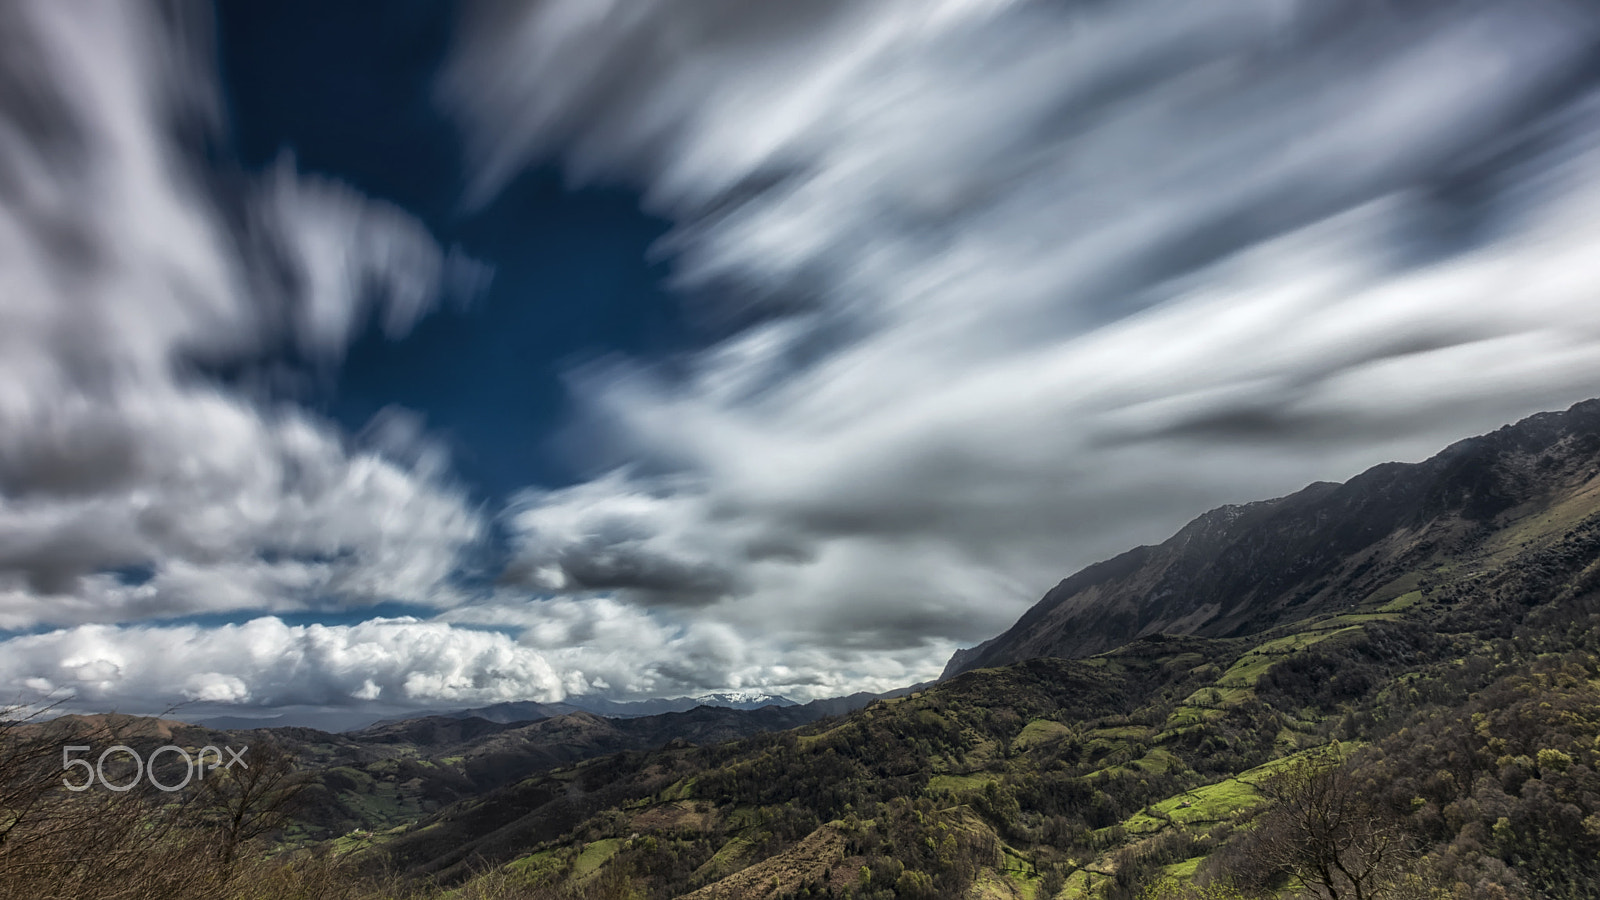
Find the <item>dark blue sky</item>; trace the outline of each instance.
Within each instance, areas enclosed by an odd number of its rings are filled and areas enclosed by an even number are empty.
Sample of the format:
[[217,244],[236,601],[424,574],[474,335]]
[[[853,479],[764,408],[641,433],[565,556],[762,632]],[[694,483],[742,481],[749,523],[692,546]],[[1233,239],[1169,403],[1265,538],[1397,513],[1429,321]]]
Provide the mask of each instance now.
[[465,310],[446,307],[426,318],[404,339],[390,342],[371,322],[332,380],[323,379],[310,402],[355,432],[386,405],[397,404],[425,414],[430,432],[450,443],[456,470],[484,500],[533,484],[552,486],[580,478],[583,462],[552,452],[547,441],[568,413],[561,373],[572,365],[608,352],[655,359],[684,347],[690,337],[675,301],[660,285],[666,270],[646,261],[647,250],[667,226],[639,211],[637,195],[625,189],[566,189],[559,174],[549,169],[526,174],[481,210],[468,210],[461,202],[464,181],[460,138],[433,100],[434,79],[450,45],[456,12],[451,4],[412,0],[329,4],[293,0],[269,3],[222,3],[217,13],[219,59],[234,154],[250,170],[269,166],[285,151],[293,153],[301,170],[339,178],[370,196],[387,199],[420,218],[444,246],[455,245],[496,269],[490,288]]

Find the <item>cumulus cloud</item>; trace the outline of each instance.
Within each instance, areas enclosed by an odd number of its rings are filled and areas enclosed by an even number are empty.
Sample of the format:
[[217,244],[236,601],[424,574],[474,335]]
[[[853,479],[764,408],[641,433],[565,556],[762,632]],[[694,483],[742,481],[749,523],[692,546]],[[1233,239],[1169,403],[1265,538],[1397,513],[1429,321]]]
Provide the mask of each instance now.
[[1591,62],[1600,12],[1576,0],[1385,4],[1321,0],[1128,0],[1093,4],[987,0],[754,4],[725,0],[655,3],[556,0],[478,6],[439,91],[464,128],[482,201],[526,167],[555,161],[576,181],[624,181],[642,189],[645,206],[677,223],[663,243],[685,296],[730,336],[664,371],[622,361],[573,373],[574,391],[613,465],[584,486],[523,496],[506,519],[519,541],[509,578],[545,588],[607,588],[645,609],[666,587],[695,592],[701,606],[676,613],[813,648],[921,646],[932,674],[943,642],[981,640],[1002,628],[1056,579],[1093,560],[1166,535],[1208,506],[1278,494],[1390,459],[1419,458],[1457,438],[1592,394],[1599,375],[1600,99]]
[[558,700],[579,685],[560,675],[544,655],[497,632],[459,628],[407,618],[370,620],[356,625],[288,625],[275,617],[217,627],[88,625],[0,641],[0,675],[8,683],[27,684],[43,694],[89,708],[187,701],[273,707],[292,705],[346,706],[358,701],[383,700],[411,705],[472,704],[518,699]]
[[615,596],[558,597],[528,605],[507,594],[491,602],[459,607],[441,614],[441,620],[459,625],[516,630],[518,644],[540,652],[577,685],[572,694],[601,693],[624,698],[693,695],[715,690],[755,689],[803,700],[835,696],[863,689],[883,691],[917,681],[932,657],[946,657],[954,645],[924,646],[921,641],[891,650],[875,645],[864,647],[835,646],[795,639],[781,627],[753,628],[693,609],[647,607]]
[[484,532],[480,517],[432,454],[396,452],[396,440],[363,444],[301,408],[259,400],[205,377],[206,367],[255,360],[287,346],[311,360],[335,359],[369,315],[391,335],[402,335],[449,287],[482,281],[481,266],[439,247],[415,218],[330,181],[298,174],[289,160],[259,177],[208,174],[187,149],[219,124],[203,23],[176,19],[143,4],[29,2],[0,10],[0,471],[0,629],[249,609],[280,610],[397,600],[446,605],[456,601],[449,579],[461,552]]
[[921,660],[871,652],[785,647],[779,642],[747,639],[730,626],[707,622],[673,623],[609,598],[559,599],[534,608],[518,603],[457,608],[438,621],[381,617],[353,625],[290,625],[272,616],[224,626],[92,624],[0,640],[0,683],[24,686],[31,696],[59,701],[72,708],[157,712],[169,705],[190,704],[200,708],[354,707],[377,703],[392,709],[458,707],[514,700],[558,701],[578,695],[602,693],[615,697],[681,696],[724,687],[761,689],[806,698],[837,695],[866,686],[884,690],[907,683]]

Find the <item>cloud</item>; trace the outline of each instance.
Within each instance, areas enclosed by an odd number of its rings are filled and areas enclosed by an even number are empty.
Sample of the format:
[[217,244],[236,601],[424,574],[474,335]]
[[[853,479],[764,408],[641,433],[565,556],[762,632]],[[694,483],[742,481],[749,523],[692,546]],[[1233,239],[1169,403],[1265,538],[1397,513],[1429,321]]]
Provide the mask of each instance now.
[[88,708],[111,706],[149,709],[177,700],[273,707],[291,705],[348,706],[358,701],[383,700],[412,705],[474,704],[516,699],[559,700],[575,686],[558,674],[542,653],[518,645],[503,634],[406,619],[374,619],[355,625],[288,625],[275,617],[217,627],[88,625],[1,641],[0,670],[7,683],[30,684],[37,690]]
[[931,659],[943,660],[954,648],[949,642],[920,642],[887,651],[880,647],[819,646],[776,627],[763,629],[693,608],[649,608],[615,596],[557,597],[529,603],[505,594],[488,602],[461,606],[442,613],[439,620],[461,625],[516,630],[518,644],[539,651],[577,685],[574,694],[599,693],[626,698],[693,695],[723,689],[757,689],[802,700],[836,696],[863,689],[883,691],[920,680]]
[[1600,12],[1567,0],[1365,5],[1319,0],[1132,1],[1086,4],[988,0],[753,4],[714,0],[672,3],[552,2],[477,6],[439,88],[475,160],[480,202],[526,167],[556,162],[577,182],[620,181],[639,187],[647,207],[676,223],[663,245],[684,295],[728,336],[666,369],[620,360],[572,373],[574,396],[595,433],[610,436],[589,484],[522,496],[505,520],[518,538],[510,579],[550,589],[604,588],[641,609],[659,609],[663,590],[696,597],[673,614],[815,649],[922,647],[932,673],[936,646],[993,635],[1063,574],[1136,543],[1161,539],[1207,507],[1282,493],[1391,459],[1419,459],[1454,439],[1593,394],[1599,376],[1600,98],[1589,57],[1600,32]]
[[[172,704],[194,703],[206,708],[353,707],[376,702],[395,708],[450,708],[526,699],[550,702],[601,691],[613,697],[676,696],[730,686],[765,689],[804,698],[837,695],[864,683],[883,690],[906,683],[916,663],[884,654],[785,649],[771,642],[751,643],[728,627],[709,623],[670,626],[624,603],[599,598],[458,608],[447,614],[450,621],[382,617],[351,625],[290,625],[272,616],[233,625],[84,625],[0,641],[0,682],[27,687],[30,698],[56,699],[73,708],[157,712]],[[520,639],[482,626],[528,625]],[[848,677],[831,667],[841,663],[852,672]]]
[[639,482],[618,471],[586,484],[555,491],[528,490],[513,498],[505,517],[514,537],[513,561],[504,574],[504,580],[551,592],[627,589],[669,602],[713,601],[739,588],[729,567],[722,562],[732,548],[694,546],[695,538],[715,534],[703,526],[707,513],[700,490],[674,481]]
[[728,516],[714,505],[712,487],[681,477],[644,477],[619,468],[591,481],[558,490],[528,489],[510,499],[503,518],[512,537],[511,560],[503,575],[504,582],[554,592],[627,591],[633,596],[668,605],[699,605],[738,595],[751,589],[741,573],[750,566],[766,562],[790,563],[808,560],[814,549],[793,535],[759,528],[759,524]]
[[444,253],[421,224],[398,207],[364,197],[338,182],[297,174],[291,157],[284,157],[259,191],[257,226],[275,243],[287,295],[281,300],[288,311],[294,339],[304,351],[320,357],[337,357],[354,337],[356,329],[375,314],[383,333],[391,339],[404,337],[421,317],[429,312],[443,293],[468,298],[485,287],[493,272],[455,250]]
[[[615,358],[570,373],[594,477],[563,489],[528,488],[497,511],[511,549],[498,588],[468,592],[456,574],[489,531],[417,415],[388,409],[359,435],[211,376],[287,355],[330,368],[369,320],[398,338],[445,297],[471,295],[490,274],[396,208],[282,162],[264,173],[216,172],[193,157],[221,119],[200,22],[173,21],[142,6],[37,2],[0,10],[0,629],[45,630],[0,641],[0,680],[94,705],[451,706],[597,692],[630,697],[745,687],[809,697],[896,686],[937,674],[953,646],[996,634],[1055,580],[1086,563],[1169,533],[1201,510],[1428,454],[1453,439],[1590,395],[1599,381],[1600,101],[1591,64],[1600,13],[1578,0],[1355,4],[1330,0],[1139,0],[1072,5],[1016,0],[831,0],[801,4],[573,0],[476,6],[438,89],[474,159],[471,201],[485,203],[524,168],[557,162],[575,182],[624,182],[676,227],[661,245],[683,296],[717,339],[664,367]],[[270,613],[358,608],[390,599],[437,608],[434,618],[291,626]],[[149,620],[245,610],[267,613],[244,624],[209,627]]]
[[220,124],[212,74],[206,70],[205,22],[174,19],[142,4],[31,2],[6,7],[0,51],[0,629],[28,629],[44,624],[127,621],[192,613],[359,605],[394,599],[442,606],[458,601],[449,579],[463,550],[481,537],[485,524],[434,454],[406,451],[394,437],[363,445],[306,410],[222,386],[204,373],[217,366],[247,366],[288,346],[312,361],[335,360],[370,315],[392,336],[403,335],[444,293],[482,283],[483,267],[441,247],[406,213],[333,182],[299,174],[288,159],[260,177],[212,172],[189,149]]

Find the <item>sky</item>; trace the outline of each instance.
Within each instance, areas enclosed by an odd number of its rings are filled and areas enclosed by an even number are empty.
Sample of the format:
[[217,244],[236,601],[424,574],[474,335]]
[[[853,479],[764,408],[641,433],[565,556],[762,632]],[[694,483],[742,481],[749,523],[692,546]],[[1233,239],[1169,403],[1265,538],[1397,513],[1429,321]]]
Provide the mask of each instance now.
[[419,2],[143,3],[25,0],[0,6],[0,695],[127,712],[422,711],[514,700],[627,699],[754,689],[804,700],[936,678],[951,652],[1001,632],[1054,583],[1084,565],[1166,537],[1199,512],[1352,475],[1600,392],[1600,9],[1585,0],[941,0]]

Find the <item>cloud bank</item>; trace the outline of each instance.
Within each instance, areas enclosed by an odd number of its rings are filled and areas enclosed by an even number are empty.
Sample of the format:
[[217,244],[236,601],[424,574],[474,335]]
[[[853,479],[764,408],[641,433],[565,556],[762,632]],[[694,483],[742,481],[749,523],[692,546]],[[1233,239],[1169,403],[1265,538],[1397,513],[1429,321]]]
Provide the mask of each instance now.
[[[351,625],[292,625],[272,616],[226,625],[86,625],[12,638],[0,644],[0,681],[35,696],[68,700],[75,708],[153,711],[195,703],[213,711],[222,706],[347,708],[372,703],[403,709],[473,706],[512,700],[558,701],[575,694],[607,693],[625,696],[679,695],[707,684],[752,687],[793,683],[815,696],[836,696],[864,686],[883,691],[907,683],[908,668],[869,651],[843,654],[783,647],[714,623],[671,624],[610,598],[552,599],[533,609],[524,604],[459,607],[430,622],[414,618],[376,618]],[[520,638],[499,629],[520,629]]]

